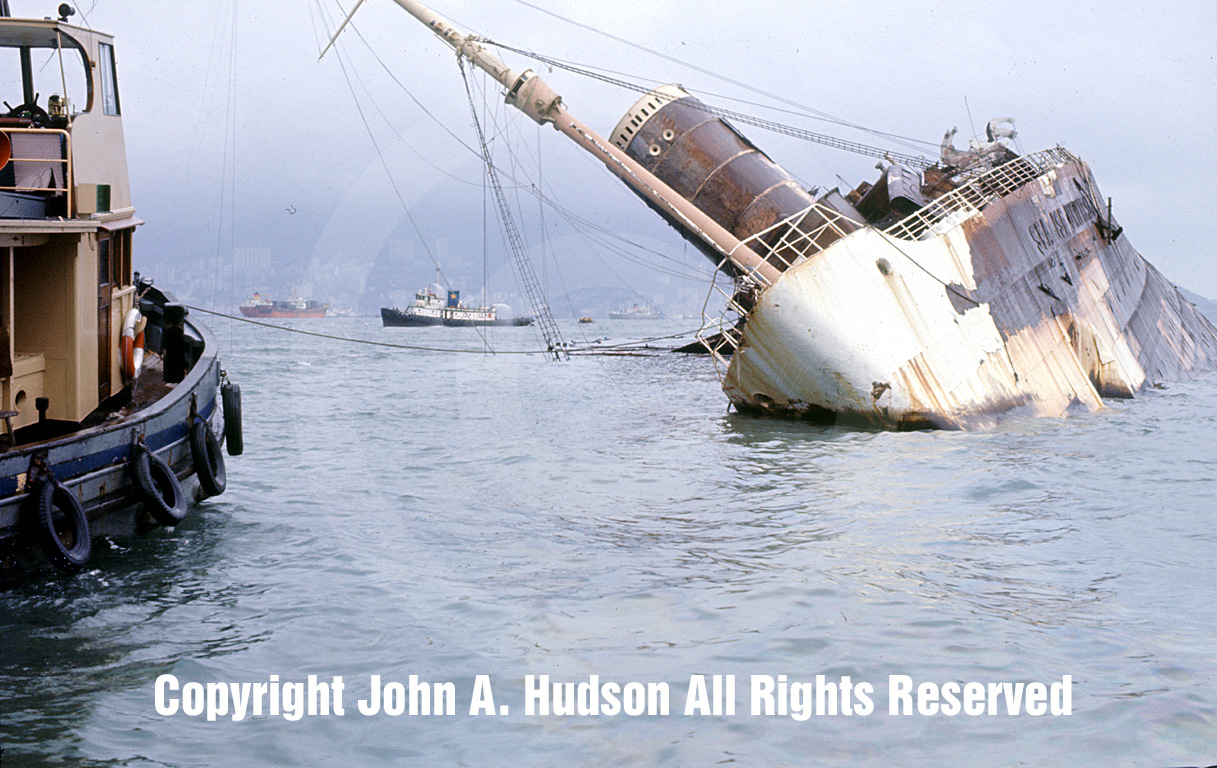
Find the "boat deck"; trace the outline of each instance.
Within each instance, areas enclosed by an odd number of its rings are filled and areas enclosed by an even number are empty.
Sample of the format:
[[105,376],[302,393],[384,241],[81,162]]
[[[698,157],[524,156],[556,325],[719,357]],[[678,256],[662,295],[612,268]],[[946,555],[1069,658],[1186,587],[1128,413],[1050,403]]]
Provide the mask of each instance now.
[[51,420],[26,426],[14,431],[15,444],[9,445],[5,436],[0,437],[0,453],[18,450],[24,450],[36,445],[53,441],[70,434],[125,420],[168,395],[176,385],[164,382],[162,361],[157,355],[149,354],[145,359],[139,379],[133,392],[127,397],[125,388],[116,395],[105,401],[81,423]]
[[117,410],[119,418],[127,418],[133,413],[153,403],[166,396],[176,385],[164,382],[162,359],[153,353],[149,353],[145,359],[140,377],[130,399],[127,404]]

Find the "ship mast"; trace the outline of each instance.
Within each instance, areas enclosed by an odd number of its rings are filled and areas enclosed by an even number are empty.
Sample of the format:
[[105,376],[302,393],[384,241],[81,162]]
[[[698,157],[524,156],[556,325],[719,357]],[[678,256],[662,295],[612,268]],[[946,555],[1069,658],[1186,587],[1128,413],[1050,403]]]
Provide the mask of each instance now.
[[731,233],[646,169],[566,110],[561,97],[542,79],[529,70],[521,72],[511,69],[480,45],[473,37],[463,34],[429,8],[416,0],[393,0],[401,7],[429,28],[456,52],[487,73],[507,89],[506,103],[519,109],[539,124],[550,124],[602,162],[609,170],[707,244],[744,275],[754,275],[765,285],[773,283],[781,273]]

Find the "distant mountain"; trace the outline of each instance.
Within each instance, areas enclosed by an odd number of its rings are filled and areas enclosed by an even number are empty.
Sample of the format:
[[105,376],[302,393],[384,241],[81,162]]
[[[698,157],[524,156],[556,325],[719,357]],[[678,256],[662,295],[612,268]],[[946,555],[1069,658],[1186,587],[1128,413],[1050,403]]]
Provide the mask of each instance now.
[[1192,303],[1212,322],[1217,324],[1217,301],[1202,296],[1182,288],[1179,289],[1185,299]]

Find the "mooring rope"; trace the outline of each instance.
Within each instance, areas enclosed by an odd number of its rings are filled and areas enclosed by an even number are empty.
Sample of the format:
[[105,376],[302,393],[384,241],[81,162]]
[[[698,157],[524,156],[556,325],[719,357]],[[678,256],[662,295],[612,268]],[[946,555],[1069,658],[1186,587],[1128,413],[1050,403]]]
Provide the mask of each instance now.
[[[333,335],[264,322],[190,305],[185,305],[188,309],[253,325],[330,340],[382,347],[408,350],[452,353],[483,354],[550,355],[552,351],[541,349],[523,350],[467,349],[434,347],[401,344]],[[688,337],[697,331],[683,331],[678,333],[607,345],[596,345],[594,349],[578,348],[572,343],[567,343],[567,351],[571,354],[595,354],[602,351],[622,350],[646,345],[652,342]]]

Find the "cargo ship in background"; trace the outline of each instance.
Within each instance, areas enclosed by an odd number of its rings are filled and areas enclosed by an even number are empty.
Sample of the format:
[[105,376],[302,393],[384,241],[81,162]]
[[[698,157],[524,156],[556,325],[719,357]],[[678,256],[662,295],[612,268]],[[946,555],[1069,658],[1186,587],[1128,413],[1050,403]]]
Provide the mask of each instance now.
[[[1107,398],[1126,398],[1154,384],[1211,370],[1217,360],[1217,329],[1133,248],[1085,162],[1061,147],[1026,155],[1014,153],[1012,120],[991,120],[985,140],[958,151],[949,130],[934,160],[857,144],[706,105],[679,85],[662,86],[644,94],[606,138],[574,116],[561,96],[531,70],[513,70],[486,49],[485,38],[467,36],[417,0],[394,0],[458,54],[502,85],[506,101],[540,125],[550,125],[596,158],[729,277],[724,316],[701,334],[718,367],[724,393],[739,411],[887,429],[962,428],[990,425],[1000,415],[1062,416],[1074,409],[1099,409]],[[847,191],[810,192],[724,118],[728,118],[881,159],[878,178]],[[554,59],[528,54],[549,67],[586,71]]]
[[7,0],[0,0],[0,51],[5,61],[20,62],[18,75],[1,87],[0,100],[13,105],[0,119],[0,584],[9,584],[48,565],[71,574],[89,566],[95,537],[126,536],[146,526],[176,526],[188,513],[192,501],[223,493],[227,481],[221,442],[232,456],[243,450],[239,387],[227,380],[213,335],[172,294],[135,270],[137,215],[131,199],[113,37],[68,23],[74,9],[60,4],[58,20],[11,18]]
[[252,298],[242,303],[239,308],[243,316],[254,318],[321,318],[325,317],[330,305],[319,301],[301,299],[294,296],[287,300],[279,301],[273,301],[268,298],[263,298],[260,293],[255,293]]

